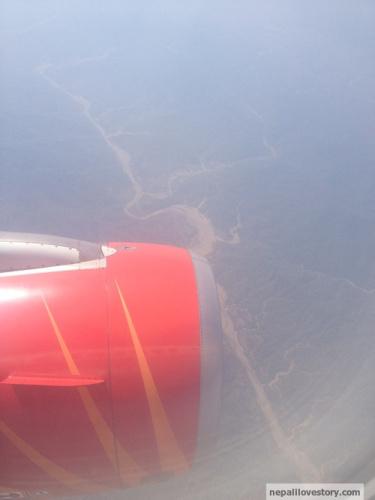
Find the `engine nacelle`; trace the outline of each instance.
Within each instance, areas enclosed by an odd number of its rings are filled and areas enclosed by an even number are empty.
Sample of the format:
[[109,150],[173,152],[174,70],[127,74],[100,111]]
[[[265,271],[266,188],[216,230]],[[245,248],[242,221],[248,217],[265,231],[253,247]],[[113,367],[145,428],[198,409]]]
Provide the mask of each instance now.
[[110,243],[104,246],[56,237],[0,233],[0,499],[20,496],[100,492],[108,488],[127,487],[187,470],[199,456],[204,455],[214,437],[219,408],[221,365],[221,333],[220,316],[214,280],[206,260],[182,248],[140,243]]

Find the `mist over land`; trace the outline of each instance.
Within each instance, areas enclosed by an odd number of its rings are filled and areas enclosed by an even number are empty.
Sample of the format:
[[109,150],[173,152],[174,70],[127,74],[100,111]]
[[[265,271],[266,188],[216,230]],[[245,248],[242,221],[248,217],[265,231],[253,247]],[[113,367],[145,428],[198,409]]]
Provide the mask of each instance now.
[[285,481],[368,482],[374,475],[375,455],[374,336],[375,314],[375,5],[370,1],[320,1],[178,2],[4,1],[0,5],[0,230],[52,233],[92,240],[150,241],[188,246],[209,258],[219,284],[225,334],[225,371],[220,436],[215,455],[182,478],[114,494],[110,498],[203,499],[264,498],[264,483]]

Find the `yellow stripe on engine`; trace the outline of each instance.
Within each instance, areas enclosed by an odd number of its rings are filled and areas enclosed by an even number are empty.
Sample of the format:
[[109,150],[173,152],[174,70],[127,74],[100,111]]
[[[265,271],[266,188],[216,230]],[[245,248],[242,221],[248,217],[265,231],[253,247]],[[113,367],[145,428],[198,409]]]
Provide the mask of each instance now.
[[[138,484],[140,480],[145,474],[129,454],[116,439],[111,429],[101,414],[87,387],[79,387],[77,389],[88,416],[94,428],[98,438],[107,456],[115,468],[118,468],[122,479],[126,484],[131,485]],[[68,348],[47,302],[44,296],[42,296],[43,301],[56,337],[70,371],[71,375],[80,375],[79,370]]]
[[135,351],[143,382],[151,415],[162,470],[169,471],[179,472],[188,468],[188,463],[182,451],[179,446],[161,399],[150,368],[130,313],[119,285],[116,280],[116,285]]
[[66,470],[43,455],[15,433],[4,421],[0,420],[0,432],[25,456],[33,463],[55,480],[73,490],[77,490],[81,492],[90,493],[94,493],[99,491],[99,487],[91,484]]

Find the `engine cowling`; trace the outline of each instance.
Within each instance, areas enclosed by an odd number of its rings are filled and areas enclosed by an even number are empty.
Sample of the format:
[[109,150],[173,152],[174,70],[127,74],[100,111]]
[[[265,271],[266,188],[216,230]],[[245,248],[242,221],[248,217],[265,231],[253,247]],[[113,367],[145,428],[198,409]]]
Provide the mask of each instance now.
[[142,243],[110,243],[104,246],[44,236],[1,234],[0,242],[0,498],[15,495],[36,495],[97,492],[107,488],[126,487],[185,471],[206,452],[214,438],[219,403],[221,364],[221,330],[215,284],[207,261],[180,248]]

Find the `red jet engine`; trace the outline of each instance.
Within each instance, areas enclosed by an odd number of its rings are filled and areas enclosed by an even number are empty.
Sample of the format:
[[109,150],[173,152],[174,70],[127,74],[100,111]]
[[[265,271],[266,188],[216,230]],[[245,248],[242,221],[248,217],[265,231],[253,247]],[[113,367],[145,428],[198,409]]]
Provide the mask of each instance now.
[[99,492],[109,488],[129,487],[186,470],[205,455],[212,440],[219,410],[221,361],[221,324],[215,284],[207,261],[182,248],[142,243],[110,243],[103,245],[49,236],[0,233],[0,500],[50,495]]

